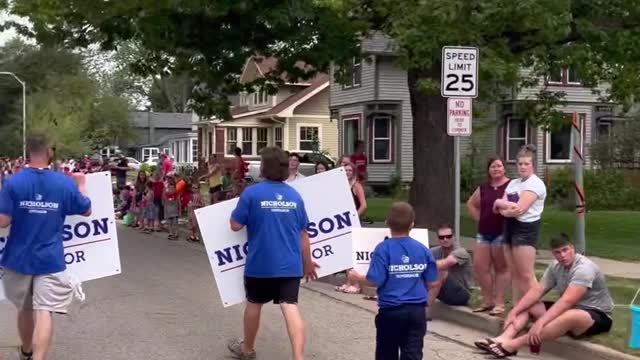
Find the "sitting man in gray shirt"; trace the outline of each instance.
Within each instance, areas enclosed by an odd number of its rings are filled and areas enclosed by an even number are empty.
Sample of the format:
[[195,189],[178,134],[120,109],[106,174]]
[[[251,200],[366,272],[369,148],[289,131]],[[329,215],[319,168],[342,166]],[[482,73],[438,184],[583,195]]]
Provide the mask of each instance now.
[[447,224],[440,225],[437,232],[439,245],[431,250],[432,253],[437,262],[438,275],[438,279],[433,288],[430,288],[428,302],[429,306],[427,319],[431,320],[431,307],[436,299],[447,305],[458,306],[463,306],[468,305],[470,299],[470,295],[473,279],[471,259],[470,254],[463,248],[456,245],[456,240],[451,226]]
[[[539,348],[542,341],[554,340],[566,334],[575,337],[586,337],[609,332],[612,326],[611,315],[614,305],[605,282],[605,277],[596,264],[584,256],[576,253],[575,248],[565,233],[551,239],[551,248],[555,261],[548,266],[539,284],[531,288],[508,315],[504,325],[504,332],[496,338],[475,342],[477,347],[499,358],[516,355],[518,349],[528,345],[533,349]],[[541,300],[551,289],[555,289],[561,297],[555,302],[541,302]],[[525,328],[531,316],[536,319],[528,333],[518,337],[519,332]]]

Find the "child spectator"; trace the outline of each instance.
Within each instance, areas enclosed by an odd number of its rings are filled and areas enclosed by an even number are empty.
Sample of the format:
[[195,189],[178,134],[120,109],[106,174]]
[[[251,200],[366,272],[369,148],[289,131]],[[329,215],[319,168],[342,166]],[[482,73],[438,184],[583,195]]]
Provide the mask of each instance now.
[[204,200],[200,191],[200,183],[196,179],[191,186],[191,195],[190,200],[188,204],[189,222],[191,233],[189,240],[196,242],[200,241],[199,229],[195,215],[195,210],[204,206]]
[[371,263],[366,277],[352,270],[348,275],[350,281],[377,287],[379,311],[375,321],[377,331],[375,360],[423,359],[423,345],[427,322],[425,308],[427,304],[428,290],[437,279],[436,263],[432,254],[425,246],[408,235],[414,224],[414,209],[407,203],[395,203],[387,214],[386,223],[391,232],[391,238],[385,240],[377,246],[371,256]]
[[176,190],[176,186],[170,181],[163,195],[163,202],[165,217],[168,227],[169,232],[168,239],[171,240],[176,240],[179,238],[178,231],[178,220],[180,213],[180,202],[179,196]]
[[224,174],[221,179],[222,183],[222,189],[219,196],[219,200],[222,201],[226,200],[230,198],[231,198],[231,194],[233,191],[233,183],[231,170],[229,168],[225,168],[224,170]]
[[115,211],[116,218],[121,219],[130,211],[132,203],[132,197],[128,186],[123,186],[120,190],[120,202],[118,206]]
[[152,186],[153,200],[155,210],[157,213],[155,217],[154,230],[157,231],[161,231],[161,223],[164,219],[164,209],[162,199],[164,191],[164,183],[162,179],[161,175],[156,173],[153,178]]
[[144,222],[142,232],[147,233],[151,233],[154,229],[154,225],[158,224],[158,211],[155,204],[154,199],[154,186],[155,182],[148,182],[146,192],[144,196],[142,201],[143,209],[143,216]]

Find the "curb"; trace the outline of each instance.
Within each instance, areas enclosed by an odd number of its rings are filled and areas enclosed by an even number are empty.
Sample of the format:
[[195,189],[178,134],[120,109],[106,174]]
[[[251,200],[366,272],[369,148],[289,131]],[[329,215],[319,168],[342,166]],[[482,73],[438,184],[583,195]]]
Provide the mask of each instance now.
[[[569,359],[612,360],[638,360],[640,358],[600,345],[581,340],[573,339],[565,336],[555,341],[545,343],[542,347],[544,352],[548,352],[553,355]],[[453,307],[437,302],[433,307],[433,311],[434,317],[447,321],[466,326],[489,333],[496,336],[502,332],[503,319],[491,317],[487,315],[472,313],[470,308],[462,307]]]

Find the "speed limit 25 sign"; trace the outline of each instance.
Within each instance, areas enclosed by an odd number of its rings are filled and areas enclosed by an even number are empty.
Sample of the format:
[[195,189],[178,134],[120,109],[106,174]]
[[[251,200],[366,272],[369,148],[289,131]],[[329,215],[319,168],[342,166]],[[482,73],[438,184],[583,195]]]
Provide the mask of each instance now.
[[469,97],[474,98],[478,96],[478,67],[479,53],[478,48],[470,47],[455,47],[445,46],[442,51],[442,80],[441,93],[443,97]]

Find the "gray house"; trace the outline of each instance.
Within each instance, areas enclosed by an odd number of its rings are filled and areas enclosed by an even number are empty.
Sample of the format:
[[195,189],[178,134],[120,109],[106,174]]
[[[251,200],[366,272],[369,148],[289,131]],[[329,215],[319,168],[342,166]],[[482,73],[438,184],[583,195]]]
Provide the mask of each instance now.
[[164,152],[172,156],[177,164],[187,165],[197,163],[197,151],[198,147],[197,138],[197,133],[195,129],[195,122],[197,122],[197,115],[190,113],[166,113],[144,112],[131,112],[130,117],[132,129],[135,135],[134,140],[120,146],[127,149],[134,154],[134,157],[143,162],[150,158],[158,156],[159,152]]
[[352,64],[352,78],[350,83],[345,85],[339,84],[331,76],[330,95],[330,108],[332,117],[338,121],[339,141],[339,155],[353,154],[356,140],[363,140],[366,146],[366,153],[368,157],[368,184],[387,184],[394,175],[400,176],[401,182],[410,182],[413,177],[413,128],[410,98],[407,85],[407,73],[395,64],[396,59],[390,39],[379,33],[375,33],[363,42],[361,47],[366,59],[362,61],[355,60]]
[[[378,184],[388,183],[393,174],[397,174],[403,182],[411,182],[413,175],[413,139],[411,107],[406,72],[397,65],[393,40],[379,32],[370,35],[361,45],[364,60],[352,62],[352,78],[349,84],[341,85],[331,76],[330,97],[331,116],[338,121],[340,155],[353,153],[355,140],[359,139],[365,141],[369,163],[369,183]],[[536,170],[539,176],[544,177],[551,171],[571,164],[573,158],[570,126],[548,131],[535,127],[514,115],[519,101],[530,99],[543,88],[552,91],[564,91],[566,104],[557,108],[569,116],[576,116],[582,127],[583,150],[587,167],[593,163],[588,149],[599,137],[608,136],[616,119],[615,104],[600,102],[590,89],[582,86],[579,75],[569,69],[563,69],[557,74],[552,74],[547,78],[541,78],[536,86],[519,90],[500,103],[486,103],[474,101],[474,110],[481,110],[482,117],[473,121],[473,136],[461,138],[461,150],[467,160],[472,158],[477,161],[477,167],[481,168],[487,155],[497,154],[504,159],[510,174],[516,174],[515,156],[520,146],[531,142],[537,146]],[[606,94],[607,87],[602,85],[598,90]],[[524,76],[528,70],[522,69]]]

